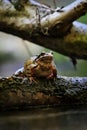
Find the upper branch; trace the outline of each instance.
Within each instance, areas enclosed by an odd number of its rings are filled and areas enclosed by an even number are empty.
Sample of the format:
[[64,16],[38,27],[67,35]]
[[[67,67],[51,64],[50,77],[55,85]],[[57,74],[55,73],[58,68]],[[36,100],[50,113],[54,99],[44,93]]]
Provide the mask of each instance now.
[[53,33],[53,28],[54,30],[57,34],[55,35],[59,36],[61,35],[62,37],[64,32],[65,34],[69,28],[70,29],[71,26],[70,26],[72,23],[74,21],[87,12],[87,0],[76,0],[76,1],[62,9],[62,12],[60,13],[56,12],[52,14],[47,16],[41,20],[41,25],[43,29],[48,28],[49,32],[53,34],[55,37],[54,31]]
[[87,12],[87,0],[78,0],[71,4],[65,7],[60,11],[59,8],[55,10],[52,10],[54,9],[43,7],[40,3],[39,6],[35,4],[34,5],[29,3],[29,2],[23,5],[23,9],[19,10],[16,9],[14,5],[12,5],[9,1],[5,1],[3,0],[0,7],[0,30],[20,37],[24,39],[24,40],[28,40],[45,47],[49,48],[62,54],[66,55],[70,57],[73,57],[81,59],[87,59],[87,25],[75,22],[73,24],[72,22],[78,18],[86,12]]

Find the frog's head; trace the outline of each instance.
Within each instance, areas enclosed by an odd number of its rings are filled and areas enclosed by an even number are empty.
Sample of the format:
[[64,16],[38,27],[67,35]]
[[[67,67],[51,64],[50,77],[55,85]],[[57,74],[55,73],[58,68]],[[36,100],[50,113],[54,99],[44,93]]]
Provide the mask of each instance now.
[[53,52],[49,51],[51,52],[43,52],[39,55],[37,57],[35,60],[35,61],[41,63],[39,62],[44,63],[51,63],[53,59]]

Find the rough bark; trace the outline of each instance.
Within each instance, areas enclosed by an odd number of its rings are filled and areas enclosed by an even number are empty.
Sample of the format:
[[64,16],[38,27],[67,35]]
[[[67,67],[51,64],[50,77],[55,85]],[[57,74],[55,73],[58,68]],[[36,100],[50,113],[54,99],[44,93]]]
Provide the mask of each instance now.
[[8,78],[1,78],[0,81],[0,110],[17,109],[33,108],[37,107],[62,106],[67,105],[72,106],[87,105],[87,78],[83,77],[85,78],[78,77],[74,78],[70,77],[70,78],[58,76],[56,80],[54,81],[55,80],[40,79],[39,77],[37,85],[36,83],[33,83],[31,85],[27,78],[16,77],[15,75]]
[[[78,0],[73,3],[65,7],[60,11],[58,13],[57,9],[55,10],[47,8],[42,8],[41,4],[38,8],[38,6],[29,4],[29,3],[25,5],[24,6],[23,10],[20,10],[20,11],[14,8],[14,5],[13,5],[9,2],[2,4],[1,3],[0,10],[0,30],[4,32],[12,34],[20,37],[24,39],[25,40],[31,41],[35,43],[53,50],[62,54],[70,57],[74,57],[80,59],[86,59],[87,61],[87,25],[76,22],[72,22],[81,16],[86,12],[87,12],[87,0]],[[39,10],[38,15],[36,12],[37,8]]]

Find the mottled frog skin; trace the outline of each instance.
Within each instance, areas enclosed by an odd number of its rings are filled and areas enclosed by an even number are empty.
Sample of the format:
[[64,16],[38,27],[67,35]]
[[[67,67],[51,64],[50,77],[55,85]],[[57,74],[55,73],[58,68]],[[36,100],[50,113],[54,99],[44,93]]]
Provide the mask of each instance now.
[[56,67],[54,63],[53,57],[53,53],[51,52],[42,52],[41,54],[30,58],[30,59],[25,62],[24,67],[25,68],[21,68],[22,71],[26,77],[28,77],[31,82],[36,80],[35,79],[35,78],[40,77],[42,77],[48,79],[53,79],[57,77],[57,71]]

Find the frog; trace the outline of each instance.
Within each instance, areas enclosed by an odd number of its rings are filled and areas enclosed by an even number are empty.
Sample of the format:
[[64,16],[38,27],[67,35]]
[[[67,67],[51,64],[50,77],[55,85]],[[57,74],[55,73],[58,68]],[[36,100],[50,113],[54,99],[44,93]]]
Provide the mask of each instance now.
[[[53,59],[53,52],[51,51],[49,52],[42,52],[38,55],[32,57],[24,63],[24,67],[20,69],[20,72],[22,71],[25,77],[27,77],[30,81],[30,83],[34,82],[32,81],[37,82],[36,79],[37,78],[53,79],[55,79],[57,76],[57,69]],[[19,72],[17,70],[16,74],[20,73]]]

